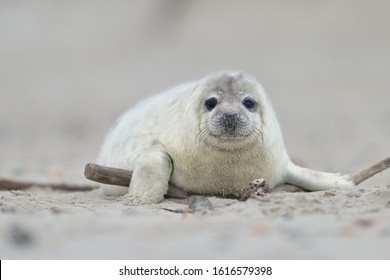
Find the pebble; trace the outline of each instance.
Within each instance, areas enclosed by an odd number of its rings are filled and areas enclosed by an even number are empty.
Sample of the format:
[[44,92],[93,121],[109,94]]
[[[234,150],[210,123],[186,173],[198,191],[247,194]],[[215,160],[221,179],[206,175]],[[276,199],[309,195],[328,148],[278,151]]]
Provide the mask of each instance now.
[[15,208],[10,206],[3,206],[1,207],[0,208],[0,212],[3,213],[15,213]]
[[360,218],[355,221],[355,224],[363,228],[368,228],[372,227],[375,223],[376,222],[372,219],[366,218]]
[[26,246],[32,244],[34,240],[32,239],[34,239],[31,233],[27,230],[19,226],[16,225],[12,227],[10,231],[10,238],[12,243],[18,246]]
[[208,198],[201,196],[190,196],[188,202],[188,204],[190,212],[205,212],[212,211],[215,209],[213,205]]

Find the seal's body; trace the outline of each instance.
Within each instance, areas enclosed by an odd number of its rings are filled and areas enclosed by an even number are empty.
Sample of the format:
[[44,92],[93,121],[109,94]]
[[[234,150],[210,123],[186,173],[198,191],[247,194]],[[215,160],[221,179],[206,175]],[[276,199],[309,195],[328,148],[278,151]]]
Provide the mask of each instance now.
[[139,203],[159,203],[168,191],[169,184],[190,194],[238,196],[241,189],[256,178],[263,178],[271,188],[279,184],[288,183],[310,190],[322,190],[339,187],[354,186],[349,178],[335,174],[318,172],[298,167],[292,163],[285,149],[281,130],[271,105],[262,87],[252,76],[239,72],[221,72],[207,77],[201,80],[181,85],[160,94],[146,99],[123,115],[107,136],[98,159],[99,163],[108,166],[131,170],[133,174],[129,189],[111,186],[102,188],[107,195],[121,195],[129,192],[131,199]]

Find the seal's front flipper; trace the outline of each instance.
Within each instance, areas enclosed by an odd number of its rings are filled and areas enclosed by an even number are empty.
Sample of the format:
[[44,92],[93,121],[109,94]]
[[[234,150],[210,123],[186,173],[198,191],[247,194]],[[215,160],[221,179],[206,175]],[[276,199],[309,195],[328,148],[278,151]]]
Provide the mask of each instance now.
[[290,162],[287,167],[285,182],[286,183],[298,186],[310,191],[319,191],[337,188],[353,187],[355,185],[349,177],[350,176],[345,176],[335,173],[330,173],[320,172],[300,167]]
[[144,204],[159,203],[164,199],[164,195],[167,194],[168,188],[168,184],[172,171],[172,162],[169,156],[166,152],[159,150],[148,150],[148,152],[144,154],[139,158],[137,159],[129,188],[129,194],[132,201],[138,204]]

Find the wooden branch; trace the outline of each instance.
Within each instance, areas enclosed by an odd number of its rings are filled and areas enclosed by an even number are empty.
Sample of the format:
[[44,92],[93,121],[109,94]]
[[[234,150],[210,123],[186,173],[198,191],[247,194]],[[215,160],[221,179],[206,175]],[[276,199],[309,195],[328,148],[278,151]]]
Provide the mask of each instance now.
[[[87,179],[100,183],[128,187],[132,176],[132,171],[116,168],[108,167],[92,163],[86,163],[85,170],[84,174]],[[364,181],[380,172],[381,172],[390,167],[390,156],[380,162],[350,177],[355,185],[358,185]]]
[[98,186],[82,185],[78,186],[78,185],[63,184],[59,183],[60,184],[54,184],[50,183],[46,184],[33,182],[25,182],[13,180],[4,179],[0,179],[0,190],[23,190],[31,187],[34,186],[45,188],[49,188],[57,190],[72,191],[90,191],[98,188]]
[[132,171],[104,166],[92,163],[86,163],[84,174],[87,179],[97,182],[105,184],[115,185],[120,186],[129,187],[132,175]]
[[375,164],[368,168],[358,173],[351,177],[352,180],[355,185],[358,185],[369,178],[370,178],[380,172],[381,172],[390,167],[390,157],[389,157],[385,159],[376,164]]

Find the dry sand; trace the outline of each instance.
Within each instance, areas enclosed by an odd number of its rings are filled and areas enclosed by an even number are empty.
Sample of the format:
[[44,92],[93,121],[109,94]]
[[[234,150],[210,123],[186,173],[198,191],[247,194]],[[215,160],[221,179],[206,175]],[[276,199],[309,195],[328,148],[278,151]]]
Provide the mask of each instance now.
[[0,197],[2,202],[1,237],[1,258],[84,259],[260,259],[326,259],[341,258],[354,259],[389,258],[390,234],[390,187],[309,193],[273,193],[263,198],[241,202],[223,199],[210,199],[217,207],[212,212],[176,213],[165,210],[186,209],[185,205],[177,202],[167,201],[160,204],[142,207],[128,206],[123,199],[111,200],[103,197],[96,191],[88,193],[67,193],[43,190],[4,192]]
[[[181,82],[197,78],[222,69],[242,69],[258,77],[268,92],[278,114],[290,155],[298,164],[320,170],[352,174],[388,156],[390,149],[390,51],[390,3],[383,1],[248,1],[115,1],[80,1],[0,1],[0,177],[41,182],[87,183],[83,177],[84,164],[95,160],[104,135],[117,116],[144,96]],[[327,192],[294,192],[282,188],[260,199],[243,202],[211,197],[215,211],[188,213],[176,213],[168,210],[186,209],[185,201],[165,201],[157,206],[127,206],[126,198],[110,199],[101,196],[99,191],[72,193],[35,188],[25,191],[0,191],[0,259],[183,259],[390,259],[390,172],[386,171],[354,189],[334,190]]]

